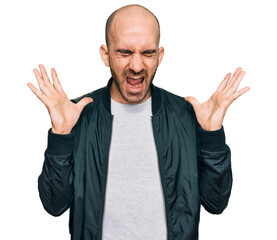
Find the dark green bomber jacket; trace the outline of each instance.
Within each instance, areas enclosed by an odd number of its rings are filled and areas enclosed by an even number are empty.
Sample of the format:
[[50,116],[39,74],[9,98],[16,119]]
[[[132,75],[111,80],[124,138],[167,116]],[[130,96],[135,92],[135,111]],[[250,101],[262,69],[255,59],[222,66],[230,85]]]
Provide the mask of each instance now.
[[[216,131],[205,131],[198,125],[193,108],[184,98],[177,96],[162,89],[152,85],[152,123],[156,147],[158,155],[159,168],[165,204],[167,231],[167,240],[193,240],[198,239],[198,229],[201,203],[207,211],[214,214],[220,214],[227,206],[231,191],[232,181],[230,150],[225,143],[225,137],[223,128]],[[48,142],[42,172],[38,180],[39,194],[45,210],[53,216],[58,216],[70,208],[69,230],[73,240],[102,240],[102,225],[109,153],[111,139],[113,118],[110,107],[110,87],[112,80],[111,78],[107,86],[92,92],[72,101],[77,102],[84,96],[92,97],[94,101],[85,107],[77,123],[69,135],[61,135],[48,132]]]

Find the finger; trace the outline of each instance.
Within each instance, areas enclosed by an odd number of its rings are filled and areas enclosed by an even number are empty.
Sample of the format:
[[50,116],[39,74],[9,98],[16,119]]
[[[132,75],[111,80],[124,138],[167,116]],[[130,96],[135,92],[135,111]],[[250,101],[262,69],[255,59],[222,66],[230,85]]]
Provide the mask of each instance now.
[[235,82],[234,81],[233,86],[234,92],[236,92],[239,86],[239,85],[245,74],[245,71],[241,71]]
[[242,70],[242,68],[240,67],[238,67],[232,77],[229,83],[231,85],[234,83]]
[[78,108],[79,106],[80,111],[82,111],[85,106],[90,103],[93,102],[93,99],[89,97],[86,97],[82,99],[77,103]]
[[48,75],[43,64],[40,64],[38,65],[42,76],[45,82],[47,81],[50,82]]
[[231,73],[228,73],[220,84],[216,91],[216,92],[220,92],[223,91],[223,90],[226,86],[231,76]]
[[51,94],[55,94],[55,90],[49,78],[44,66],[41,64],[39,64],[39,67],[42,77],[43,80],[45,85],[48,89]]
[[245,74],[245,71],[241,71],[237,77],[236,81],[231,84],[228,85],[228,89],[227,87],[225,92],[226,96],[231,96],[232,98],[232,96],[237,90],[240,83],[242,79]]
[[53,68],[51,68],[51,74],[53,81],[53,85],[54,87],[60,94],[65,95],[66,95],[64,92],[58,77],[57,74],[56,70]]
[[28,84],[27,82],[27,85],[36,96],[46,105],[50,102],[49,101],[46,95],[44,94],[36,88],[33,84],[29,82]]
[[200,105],[200,104],[196,98],[189,96],[190,97],[186,97],[185,100],[189,102],[193,107],[195,112],[197,111]]
[[42,77],[40,73],[37,69],[34,69],[33,71],[37,80],[37,81],[39,85],[39,87],[42,93],[43,93],[47,96],[50,96],[51,94],[51,93],[45,84],[45,82],[44,82]]
[[251,89],[249,88],[251,87],[246,87],[234,93],[233,97],[233,101],[237,99],[239,97],[244,94]]

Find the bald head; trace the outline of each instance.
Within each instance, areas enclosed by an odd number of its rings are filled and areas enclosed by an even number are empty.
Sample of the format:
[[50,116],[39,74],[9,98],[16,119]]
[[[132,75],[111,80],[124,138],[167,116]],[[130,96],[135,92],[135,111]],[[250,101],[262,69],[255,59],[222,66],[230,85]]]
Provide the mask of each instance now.
[[152,24],[153,26],[153,34],[156,34],[157,40],[159,45],[160,35],[160,27],[158,19],[156,17],[151,11],[144,7],[140,5],[132,4],[134,5],[128,5],[118,9],[113,12],[109,17],[106,22],[105,37],[107,47],[109,47],[110,43],[114,36],[114,31],[116,31],[118,27],[117,25],[119,24],[123,24],[129,27],[135,26],[135,24],[140,23],[142,24],[143,22],[148,24]]

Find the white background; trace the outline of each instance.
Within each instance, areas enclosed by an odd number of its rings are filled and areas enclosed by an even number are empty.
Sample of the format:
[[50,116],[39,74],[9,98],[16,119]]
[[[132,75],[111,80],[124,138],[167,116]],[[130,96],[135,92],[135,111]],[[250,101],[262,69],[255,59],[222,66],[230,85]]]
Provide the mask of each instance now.
[[[250,86],[251,90],[234,102],[226,114],[224,125],[228,144],[231,148],[234,183],[229,205],[222,215],[211,215],[201,209],[200,240],[267,239],[277,239],[276,226],[277,203],[276,190],[276,102],[276,88],[277,40],[276,34],[277,8],[274,1],[237,0],[227,1],[145,1],[138,2],[154,12],[160,21],[161,29],[161,44],[165,49],[165,55],[154,80],[156,85],[182,96],[193,95],[203,102],[211,95],[228,72],[234,72],[239,65],[247,72],[240,87]],[[43,164],[43,156],[47,142],[47,132],[51,125],[47,110],[25,84],[30,81],[37,85],[33,70],[42,62],[49,73],[51,67],[55,67],[65,90],[70,99],[105,85],[110,75],[109,69],[102,63],[99,53],[99,47],[104,41],[104,29],[106,19],[112,11],[134,1],[101,1],[17,0],[9,0],[0,2],[0,72],[1,120],[0,211],[1,225],[0,238],[5,240],[14,239],[69,239],[68,226],[68,211],[59,218],[54,218],[45,212],[38,197],[37,180]]]

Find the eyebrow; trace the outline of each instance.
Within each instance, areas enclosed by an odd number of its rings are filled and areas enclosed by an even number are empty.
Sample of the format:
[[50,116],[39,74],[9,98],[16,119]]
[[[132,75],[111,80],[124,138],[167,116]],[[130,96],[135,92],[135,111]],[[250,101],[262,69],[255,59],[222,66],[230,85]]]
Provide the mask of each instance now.
[[154,49],[149,49],[144,51],[143,50],[142,54],[152,54],[156,53],[156,50]]
[[133,52],[132,51],[128,49],[117,49],[116,52],[125,54],[129,54]]
[[[125,54],[129,54],[133,53],[131,50],[127,49],[117,49],[116,52]],[[154,49],[148,49],[144,51],[143,50],[142,54],[152,54],[156,53],[156,50]]]

